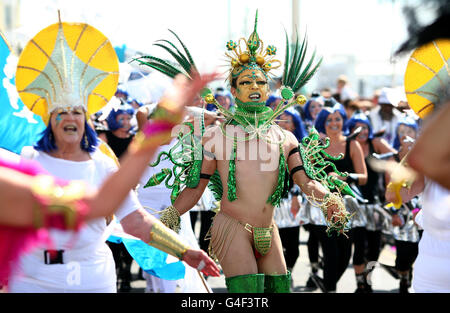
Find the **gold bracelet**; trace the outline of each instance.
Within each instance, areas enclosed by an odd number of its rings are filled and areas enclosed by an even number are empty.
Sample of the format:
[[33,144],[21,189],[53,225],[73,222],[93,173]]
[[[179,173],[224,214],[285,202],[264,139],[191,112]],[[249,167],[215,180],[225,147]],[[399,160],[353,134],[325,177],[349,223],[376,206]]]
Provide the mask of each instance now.
[[40,205],[36,204],[33,208],[33,224],[35,228],[47,227],[53,225],[48,225],[52,216],[61,216],[64,222],[63,226],[67,229],[75,229],[79,226],[78,224],[80,216],[86,213],[82,207],[83,203],[80,201],[85,194],[86,190],[86,184],[81,181],[72,181],[64,186],[58,185],[53,177],[46,175],[38,175],[33,178],[33,181],[31,187],[32,192]]
[[178,259],[182,260],[185,252],[191,248],[182,242],[178,237],[176,233],[171,230],[163,225],[160,221],[155,221],[152,226],[150,233],[151,238],[148,244],[158,249],[178,258]]
[[170,206],[163,210],[160,219],[161,222],[170,229],[177,233],[180,231],[180,221],[181,221],[179,212],[178,211],[173,205],[170,205]]

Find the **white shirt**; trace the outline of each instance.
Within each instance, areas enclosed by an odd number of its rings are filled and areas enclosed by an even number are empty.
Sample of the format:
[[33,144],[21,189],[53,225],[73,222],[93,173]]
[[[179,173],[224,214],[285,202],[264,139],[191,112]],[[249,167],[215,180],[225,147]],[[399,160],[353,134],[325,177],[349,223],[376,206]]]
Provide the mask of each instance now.
[[419,253],[414,266],[413,281],[413,288],[415,292],[450,292],[450,191],[436,183],[428,179],[426,179],[422,198],[423,202],[420,221],[420,225],[424,230],[422,237],[419,243]]
[[[71,231],[53,230],[48,231],[52,242],[52,247],[45,246],[36,248],[21,258],[17,273],[13,275],[10,287],[10,292],[116,292],[116,277],[114,261],[110,250],[105,242],[109,235],[109,231],[104,217],[88,221],[77,233]],[[92,187],[98,188],[109,175],[118,169],[114,161],[98,150],[90,154],[91,160],[78,162],[55,158],[45,153],[33,150],[32,158],[53,176],[66,180],[82,180]],[[115,214],[119,220],[141,207],[133,190]],[[64,264],[44,264],[44,249],[65,250],[63,256]]]

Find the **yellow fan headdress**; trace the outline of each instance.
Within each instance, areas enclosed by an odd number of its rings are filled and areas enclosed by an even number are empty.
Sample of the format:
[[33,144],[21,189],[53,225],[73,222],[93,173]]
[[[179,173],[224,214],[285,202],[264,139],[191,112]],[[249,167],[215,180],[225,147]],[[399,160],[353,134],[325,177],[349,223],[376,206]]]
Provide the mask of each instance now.
[[405,91],[409,106],[414,110],[417,115],[423,118],[429,114],[434,109],[435,103],[440,101],[439,96],[439,91],[450,85],[450,72],[449,68],[450,50],[450,39],[438,39],[422,46],[416,49],[412,54],[406,68],[404,80]]
[[51,113],[58,109],[66,110],[77,107],[82,107],[88,116],[98,111],[106,105],[117,89],[119,74],[119,63],[116,53],[109,40],[99,31],[90,25],[82,23],[75,23],[59,22],[42,30],[29,41],[20,56],[18,63],[16,77],[16,86],[23,103],[34,113],[40,115],[47,125]]

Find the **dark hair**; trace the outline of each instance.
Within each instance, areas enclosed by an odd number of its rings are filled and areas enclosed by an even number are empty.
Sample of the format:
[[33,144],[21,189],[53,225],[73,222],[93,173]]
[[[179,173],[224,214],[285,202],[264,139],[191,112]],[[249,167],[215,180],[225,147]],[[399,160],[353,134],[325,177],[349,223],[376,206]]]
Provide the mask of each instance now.
[[233,79],[232,77],[231,83],[231,87],[236,88],[237,86],[237,78],[239,77],[234,77]]
[[[58,149],[55,142],[53,133],[51,127],[51,123],[50,121],[47,127],[42,133],[42,136],[40,140],[38,140],[34,147],[37,151],[50,152]],[[87,139],[87,146],[84,139],[81,141],[80,146],[82,150],[90,153],[95,151],[96,147],[98,144],[98,140],[96,132],[92,129],[85,120],[85,135]]]

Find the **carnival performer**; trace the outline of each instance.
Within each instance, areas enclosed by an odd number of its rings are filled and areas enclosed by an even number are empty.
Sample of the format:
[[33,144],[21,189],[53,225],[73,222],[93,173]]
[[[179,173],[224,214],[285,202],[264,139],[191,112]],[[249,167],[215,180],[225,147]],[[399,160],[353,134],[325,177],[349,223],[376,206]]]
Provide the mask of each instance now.
[[354,202],[355,206],[359,207],[352,219],[350,235],[354,245],[353,258],[353,266],[355,273],[357,285],[356,292],[361,293],[368,292],[372,292],[372,287],[367,281],[367,276],[368,272],[366,266],[370,262],[377,262],[381,249],[381,239],[382,213],[376,210],[376,206],[381,210],[381,200],[384,199],[384,180],[380,177],[379,173],[372,168],[369,161],[373,156],[374,153],[378,155],[395,154],[396,150],[391,147],[385,139],[373,136],[373,133],[370,121],[364,113],[355,113],[346,123],[346,127],[351,135],[356,134],[355,140],[358,142],[362,149],[367,169],[367,184],[357,186],[363,199],[368,202],[362,203],[355,200],[349,200]]
[[[411,55],[405,73],[405,91],[409,105],[419,117],[423,118],[423,129],[428,129],[427,139],[435,142],[425,145],[420,136],[417,141],[421,141],[421,149],[413,149],[401,160],[401,165],[391,169],[391,181],[387,188],[386,199],[392,203],[395,208],[399,208],[401,204],[409,201],[418,194],[422,194],[422,209],[416,217],[416,221],[423,229],[423,233],[419,243],[419,252],[414,265],[412,287],[415,292],[450,292],[450,271],[448,264],[450,257],[450,191],[437,182],[424,175],[437,171],[428,169],[437,167],[441,171],[440,164],[427,164],[428,171],[424,171],[425,167],[419,165],[422,160],[431,160],[425,156],[435,151],[424,152],[423,147],[433,148],[436,144],[441,145],[447,133],[438,115],[445,111],[448,106],[449,98],[448,94],[449,76],[447,70],[448,66],[449,44],[448,28],[441,25],[448,25],[448,4],[443,2],[438,13],[436,20],[424,27],[414,27],[416,31],[400,49],[404,51],[417,47]],[[410,157],[418,171],[413,171],[408,165]],[[436,153],[442,155],[442,150],[438,146]],[[444,132],[436,134],[437,129]],[[434,124],[439,120],[440,124]],[[431,138],[431,134],[437,135]]]
[[[320,62],[314,66],[309,65],[304,71],[298,71],[300,59],[303,55],[297,46],[292,63],[285,65],[286,75],[284,82],[285,87],[280,91],[284,101],[274,111],[265,105],[269,94],[268,80],[270,71],[281,63],[273,58],[276,52],[275,47],[269,45],[265,51],[256,29],[257,25],[256,18],[254,30],[248,39],[240,39],[245,42],[244,52],[233,40],[226,43],[231,63],[229,81],[236,105],[235,112],[231,113],[216,102],[211,92],[204,92],[206,102],[215,104],[226,120],[220,125],[207,128],[200,143],[200,157],[193,160],[193,167],[189,168],[192,180],[186,182],[186,186],[181,192],[174,188],[174,202],[164,212],[161,219],[176,229],[178,225],[179,217],[190,210],[198,201],[210,181],[221,203],[220,210],[216,215],[211,228],[210,253],[218,259],[224,273],[228,292],[290,292],[290,274],[287,270],[277,227],[273,222],[274,207],[279,205],[282,197],[288,169],[294,181],[307,195],[320,202],[330,224],[330,228],[342,231],[342,220],[347,221],[348,217],[339,194],[331,192],[320,182],[307,175],[309,158],[301,158],[302,147],[292,133],[283,131],[274,121],[284,110],[296,103],[301,104],[305,101],[304,97],[293,99],[294,94],[315,72]],[[164,68],[167,74],[180,72],[180,70],[163,62],[156,63],[156,57],[149,56],[139,59],[140,63],[156,68]],[[188,77],[195,66],[190,54],[186,53],[188,61],[180,62],[184,72]]]
[[[86,24],[78,23],[64,23],[60,21],[42,30],[27,44],[19,59],[16,77],[16,87],[24,103],[48,125],[34,149],[23,150],[23,158],[35,160],[51,175],[63,180],[81,180],[94,187],[101,185],[107,177],[118,170],[114,161],[98,150],[96,133],[88,124],[86,118],[107,103],[116,89],[118,77],[118,59],[108,39],[96,29]],[[11,276],[9,288],[10,292],[116,292],[116,276],[111,252],[105,243],[108,233],[106,219],[100,218],[89,221],[75,236],[71,233],[51,229],[52,247],[41,245],[21,257],[16,270]],[[218,269],[213,262],[203,251],[193,250],[181,242],[175,234],[164,227],[142,209],[133,191],[131,191],[115,214],[126,232],[203,270],[209,274],[218,275]],[[190,84],[182,77],[174,82],[174,90],[159,105],[158,121],[150,124],[136,139],[133,149],[148,146],[156,146],[170,136],[170,128],[181,120],[180,107],[193,99],[195,95],[212,77],[205,76],[195,80]],[[97,47],[91,44],[98,41]]]
[[[395,240],[396,254],[395,268],[400,279],[399,288],[399,293],[408,293],[411,286],[412,268],[418,253],[418,246],[421,236],[422,230],[415,222],[415,217],[421,207],[421,201],[420,197],[415,197],[407,203],[402,204],[400,208],[391,208],[392,218],[392,233]],[[418,137],[419,128],[415,120],[410,117],[404,117],[399,120],[396,130],[396,136],[394,140],[394,148],[399,152],[395,155],[395,159],[398,163],[407,155],[413,146],[415,141]]]
[[[422,127],[421,134],[414,146],[408,158],[411,168],[425,175],[445,188],[450,189],[450,162],[448,156],[450,152],[450,145],[442,144],[442,140],[446,140],[450,123],[450,96],[448,77],[442,69],[448,67],[448,58],[443,51],[448,51],[448,43],[450,39],[450,35],[448,2],[444,0],[434,0],[425,2],[433,9],[435,18],[427,24],[417,23],[418,19],[417,15],[420,11],[421,6],[413,7],[408,5],[405,9],[405,15],[407,19],[409,36],[396,52],[396,55],[403,55],[416,48],[418,52],[423,50],[418,47],[425,47],[425,44],[432,43],[436,47],[426,49],[435,55],[414,56],[420,63],[423,56],[425,63],[436,61],[435,67],[415,67],[411,66],[408,74],[404,76],[409,78],[405,85],[405,90],[409,103],[421,118],[427,117],[426,125]],[[439,83],[435,85],[425,83],[436,79],[439,75]],[[435,44],[438,39],[441,44],[438,48]],[[429,114],[432,110],[435,114]],[[420,85],[420,90],[416,88]]]
[[[353,140],[348,140],[344,133],[344,128],[346,117],[345,112],[339,104],[331,108],[324,108],[318,115],[316,119],[315,126],[318,132],[330,138],[330,145],[325,151],[330,155],[336,155],[343,154],[343,159],[332,161],[339,172],[348,172],[347,178],[340,177],[348,182],[354,182],[362,185],[366,183],[367,179],[367,171],[362,150],[358,142]],[[316,225],[312,224],[310,227],[319,240],[323,255],[323,284],[326,292],[335,292],[337,283],[347,268],[351,255],[351,241],[343,236],[339,236],[334,233],[329,236],[324,232],[325,226],[325,221],[317,218],[321,215],[317,212],[311,212],[311,220],[319,220]],[[307,206],[312,210],[317,210],[316,206]]]

